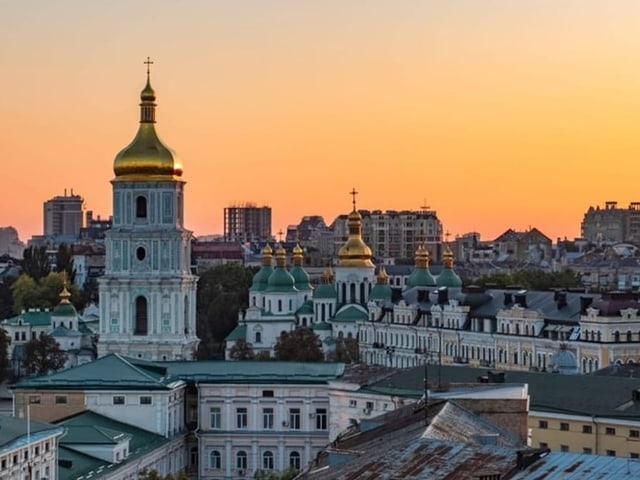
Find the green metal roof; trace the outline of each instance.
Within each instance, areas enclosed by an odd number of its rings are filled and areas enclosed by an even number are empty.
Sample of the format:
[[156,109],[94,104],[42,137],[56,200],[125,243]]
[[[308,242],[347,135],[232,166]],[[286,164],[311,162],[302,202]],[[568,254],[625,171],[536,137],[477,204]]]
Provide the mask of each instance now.
[[437,286],[458,287],[462,286],[462,281],[452,268],[444,268],[438,276],[436,280]]
[[28,311],[19,315],[9,318],[5,320],[8,325],[18,326],[21,320],[23,324],[34,326],[47,326],[51,325],[51,311]]
[[358,307],[354,305],[347,305],[337,312],[335,316],[333,317],[332,322],[342,322],[353,323],[357,321],[364,320],[364,321],[368,320],[368,316],[366,312],[362,310],[362,307]]
[[386,284],[376,284],[373,288],[370,295],[370,300],[391,300],[392,296],[392,291],[390,285]]
[[[113,476],[115,471],[128,463],[137,461],[142,457],[172,441],[162,436],[104,416],[90,411],[86,411],[56,423],[59,426],[64,427],[69,431],[90,426],[98,431],[107,432],[107,437],[112,434],[123,435],[129,437],[129,456],[118,463],[109,463],[69,449],[76,445],[81,436],[75,438],[64,436],[60,438],[60,444],[59,459],[67,459],[72,460],[71,466],[64,462],[58,466],[58,480],[74,480],[82,477],[89,478],[99,478],[109,475]],[[89,435],[85,438],[91,442],[93,436]]]
[[246,340],[246,332],[247,328],[246,325],[239,325],[227,336],[226,341]]
[[77,316],[77,312],[73,304],[69,303],[61,303],[54,307],[51,315],[58,316],[73,317]]
[[311,325],[311,329],[315,331],[330,331],[332,330],[332,326],[327,322],[319,322]]
[[92,425],[66,425],[66,431],[61,441],[67,444],[117,444],[128,439],[131,440],[131,435],[126,434],[116,430],[107,427],[103,427]]
[[273,272],[269,277],[265,291],[266,292],[295,292],[295,280],[291,274],[283,267],[276,267]]
[[115,354],[109,354],[92,362],[46,375],[25,378],[19,381],[13,388],[22,389],[45,389],[96,390],[112,388],[125,390],[129,389],[164,390],[174,388],[179,379],[168,374],[167,369],[160,364],[156,364]]
[[27,419],[5,415],[0,415],[0,454],[13,449],[26,442],[28,429],[30,435],[34,438],[43,438],[47,436],[64,433],[61,428],[52,424],[31,420],[27,429]]
[[237,383],[276,384],[321,384],[339,377],[344,373],[344,364],[339,363],[313,362],[261,361],[170,361],[161,363],[167,366],[171,373],[185,380],[207,383]]
[[416,267],[413,271],[409,276],[407,280],[406,287],[408,288],[420,286],[436,286],[436,281],[431,274],[428,268]]
[[311,300],[306,300],[308,301],[304,302],[296,312],[296,314],[313,314],[314,312],[313,308],[313,304]]
[[316,287],[313,292],[313,299],[333,299],[337,298],[337,294],[335,289],[332,284],[326,283],[328,284],[321,284]]
[[250,291],[264,291],[267,285],[268,278],[273,272],[273,267],[263,265],[253,277],[252,286],[250,287]]
[[310,283],[310,278],[308,274],[301,266],[296,265],[291,268],[290,273],[295,281],[295,286],[298,290],[303,291],[309,291],[313,289]]

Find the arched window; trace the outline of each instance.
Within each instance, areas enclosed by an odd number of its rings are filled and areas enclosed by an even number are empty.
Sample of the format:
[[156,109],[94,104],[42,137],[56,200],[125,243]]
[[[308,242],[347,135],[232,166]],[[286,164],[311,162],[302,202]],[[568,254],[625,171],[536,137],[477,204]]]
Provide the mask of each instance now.
[[148,332],[148,322],[147,305],[147,301],[145,297],[141,296],[136,298],[135,305],[135,324],[134,335],[146,335]]
[[289,467],[293,469],[298,470],[300,469],[301,462],[300,453],[296,451],[294,451],[290,453],[289,458]]
[[620,335],[619,331],[616,331],[614,334],[614,340],[615,342],[619,342],[620,340]]
[[242,450],[237,452],[236,457],[236,467],[237,469],[246,470],[247,468],[247,455],[246,451]]
[[627,342],[631,342],[632,340],[632,333],[629,329],[629,332],[628,330],[626,336],[627,338]]
[[214,469],[221,469],[221,454],[218,450],[214,450],[210,452],[209,459],[209,468]]
[[255,343],[261,343],[261,333],[260,331],[256,331],[255,334]]
[[355,283],[350,283],[350,297],[348,301],[351,303],[356,303],[356,287]]
[[262,462],[262,466],[264,470],[273,470],[274,468],[274,456],[272,452],[270,451],[265,451],[263,454]]
[[136,218],[147,218],[147,200],[145,196],[139,195],[141,196],[136,197]]

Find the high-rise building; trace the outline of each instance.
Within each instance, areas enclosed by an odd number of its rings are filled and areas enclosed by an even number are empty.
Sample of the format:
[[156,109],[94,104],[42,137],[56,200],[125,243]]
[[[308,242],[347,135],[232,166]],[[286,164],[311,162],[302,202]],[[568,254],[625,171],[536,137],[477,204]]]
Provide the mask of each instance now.
[[590,206],[584,216],[581,226],[582,237],[587,241],[598,244],[605,243],[612,243],[629,242],[636,243],[640,242],[640,202],[631,202],[627,208],[619,208],[617,202],[613,201],[606,201],[604,208]]
[[197,277],[191,273],[190,266],[192,232],[184,229],[184,182],[182,178],[182,164],[175,153],[161,142],[155,131],[156,95],[150,84],[147,70],[147,83],[141,94],[141,113],[139,129],[133,141],[116,156],[114,163],[112,229],[105,231],[105,275],[99,279],[100,319],[98,355],[103,356],[111,352],[151,360],[194,359],[198,342],[196,331],[196,299]]
[[[434,210],[424,209],[417,211],[401,211],[359,210],[362,217],[362,235],[365,242],[370,245],[374,256],[379,257],[404,258],[411,258],[419,245],[423,245],[429,252],[431,258],[436,260],[440,259],[443,227]],[[337,217],[333,224],[335,245],[340,246],[348,236],[348,227],[347,216],[343,215]]]
[[250,242],[265,243],[271,241],[271,207],[267,206],[258,207],[255,203],[245,203],[240,205],[234,205],[224,208],[224,239],[228,242]]
[[43,206],[43,214],[44,224],[43,231],[44,235],[71,235],[78,236],[81,228],[85,227],[85,215],[86,209],[84,199],[79,195],[74,194],[73,189],[68,196],[65,188],[64,196],[57,196],[45,202]]

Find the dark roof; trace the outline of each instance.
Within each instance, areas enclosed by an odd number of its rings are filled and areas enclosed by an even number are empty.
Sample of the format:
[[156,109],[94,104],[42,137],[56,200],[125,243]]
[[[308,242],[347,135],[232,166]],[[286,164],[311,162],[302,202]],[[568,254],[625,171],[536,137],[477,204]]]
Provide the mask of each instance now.
[[[634,392],[640,388],[640,379],[609,376],[581,375],[563,375],[552,373],[513,371],[508,371],[503,374],[506,383],[528,384],[531,411],[587,415],[624,419],[627,418],[640,419],[640,401],[633,401]],[[395,392],[420,399],[423,393],[424,383],[424,367],[416,367],[402,372],[362,388],[362,391],[391,395]],[[432,389],[436,387],[440,375],[442,385],[453,384],[477,384],[480,377],[488,377],[488,370],[480,368],[430,365],[428,369],[428,378]]]

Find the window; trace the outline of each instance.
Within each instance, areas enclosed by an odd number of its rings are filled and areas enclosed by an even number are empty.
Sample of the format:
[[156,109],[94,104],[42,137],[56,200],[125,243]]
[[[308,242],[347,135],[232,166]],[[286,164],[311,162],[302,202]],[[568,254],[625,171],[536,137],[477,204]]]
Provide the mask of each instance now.
[[214,469],[221,469],[221,454],[218,450],[214,450],[210,452],[209,459],[209,468]]
[[606,455],[609,456],[615,457],[616,455],[616,451],[614,450],[606,450]]
[[539,444],[539,448],[544,449],[548,448],[548,444],[545,442],[540,442]]
[[371,401],[367,401],[366,404],[366,408],[368,411],[372,411],[374,407],[374,403]]
[[538,425],[539,428],[542,429],[547,429],[548,427],[548,422],[545,420],[539,420]]
[[357,406],[357,401],[355,400],[349,400],[349,407],[352,408],[356,408]]
[[274,391],[272,390],[263,390],[262,392],[262,396],[265,397],[270,397],[268,398],[274,397]]
[[136,218],[146,218],[147,216],[147,202],[146,197],[142,196],[138,196],[136,199]]
[[55,404],[67,404],[67,396],[65,395],[56,395],[55,398]]
[[272,408],[264,408],[263,411],[263,429],[268,430],[272,430],[274,427],[274,409]]
[[569,431],[569,423],[563,422],[561,422],[560,425],[560,430],[563,431]]
[[616,433],[616,429],[612,427],[606,427],[605,432],[606,435],[615,435]]
[[582,433],[587,434],[591,434],[592,432],[592,426],[590,425],[583,425],[582,428]]
[[299,470],[300,468],[301,461],[299,452],[295,451],[294,451],[290,453],[289,458],[289,467],[296,470]]
[[124,405],[125,403],[125,397],[123,396],[113,396],[113,404],[116,405]]
[[220,429],[221,427],[221,411],[220,407],[211,407],[210,410],[210,428],[213,429]]
[[560,445],[560,451],[563,452],[569,452],[569,446],[567,445]]
[[262,464],[262,468],[265,470],[273,470],[274,468],[274,456],[272,452],[270,451],[266,451],[263,453]]
[[592,454],[592,448],[588,447],[584,447],[583,449],[583,453],[586,454]]
[[319,430],[326,430],[327,428],[327,410],[323,408],[324,409],[316,409],[316,418],[315,416],[316,422],[316,429]]
[[152,403],[152,397],[150,396],[141,396],[140,399],[140,404],[143,405],[151,405]]
[[290,409],[289,410],[289,428],[292,429],[299,429],[301,428],[300,417],[300,409],[298,408],[292,408]]
[[148,326],[147,321],[147,302],[146,298],[142,296],[138,296],[135,301],[135,326],[134,335],[146,335]]
[[636,452],[630,452],[629,457],[630,455],[630,458],[636,459],[640,458],[640,454]]
[[248,419],[247,408],[237,408],[236,411],[236,425],[238,429],[246,429],[248,425]]
[[40,404],[41,402],[41,400],[40,395],[30,395],[28,399],[30,405],[31,404]]
[[635,430],[633,429],[629,431],[629,437],[634,438],[640,438],[640,430]]
[[247,468],[247,452],[242,450],[237,453],[236,458],[236,468],[240,470],[246,470]]
[[141,246],[136,249],[136,257],[139,261],[143,261],[146,257],[146,251],[144,247]]

